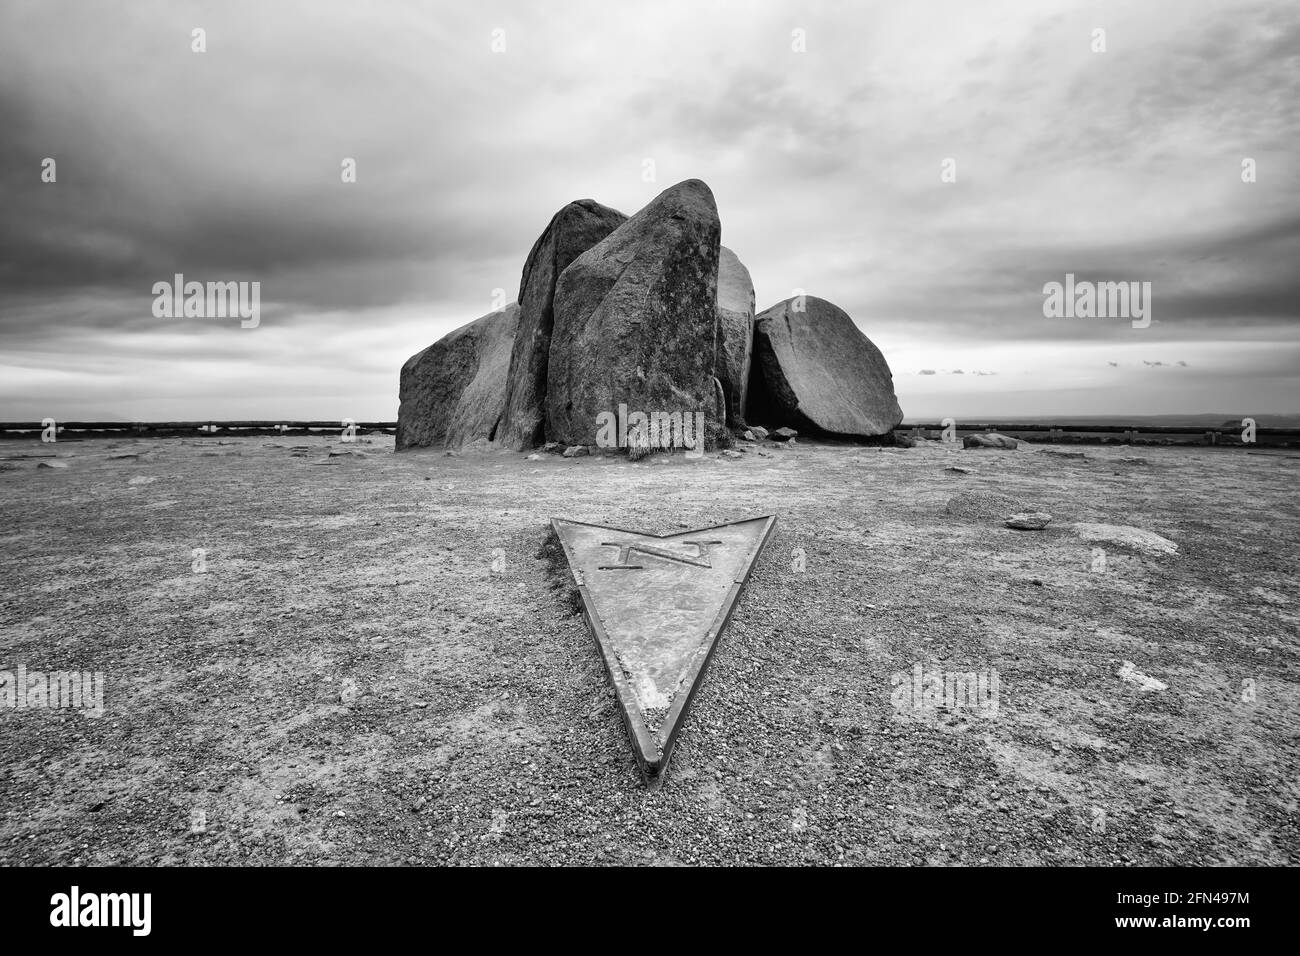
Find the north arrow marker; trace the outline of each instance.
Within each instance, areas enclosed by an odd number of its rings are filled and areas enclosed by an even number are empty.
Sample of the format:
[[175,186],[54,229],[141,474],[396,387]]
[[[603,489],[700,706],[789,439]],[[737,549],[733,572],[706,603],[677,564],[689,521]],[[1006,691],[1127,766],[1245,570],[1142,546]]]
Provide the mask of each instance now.
[[741,590],[776,521],[773,515],[661,536],[554,518],[551,524],[564,549],[582,601],[586,617],[616,691],[639,768],[648,781],[659,780],[666,769],[677,734],[721,634],[729,620]]

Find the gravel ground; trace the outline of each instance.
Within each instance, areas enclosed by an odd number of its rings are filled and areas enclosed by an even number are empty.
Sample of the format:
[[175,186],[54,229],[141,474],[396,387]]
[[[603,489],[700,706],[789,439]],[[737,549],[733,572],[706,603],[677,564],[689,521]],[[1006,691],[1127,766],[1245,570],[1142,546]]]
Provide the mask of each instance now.
[[[1227,449],[1091,447],[1078,459],[1023,445],[1016,451],[868,448],[803,441],[790,448],[746,446],[740,458],[567,459],[494,452],[393,454],[389,437],[346,446],[324,438],[3,443],[1,461],[0,668],[105,672],[104,716],[51,708],[0,710],[0,864],[903,864],[964,865],[1298,864],[1297,819],[1297,461]],[[663,533],[769,513],[780,516],[683,728],[665,785],[649,792],[638,777],[614,698],[570,589],[542,550],[552,515]],[[915,664],[926,674],[997,674],[997,702],[916,707],[906,692]],[[1155,555],[1113,544],[1102,551],[1070,531],[1071,521],[1136,525],[1178,543],[1178,554]],[[1054,517],[1044,532],[1004,528],[994,494]],[[1168,685],[1146,690],[1133,671]]]

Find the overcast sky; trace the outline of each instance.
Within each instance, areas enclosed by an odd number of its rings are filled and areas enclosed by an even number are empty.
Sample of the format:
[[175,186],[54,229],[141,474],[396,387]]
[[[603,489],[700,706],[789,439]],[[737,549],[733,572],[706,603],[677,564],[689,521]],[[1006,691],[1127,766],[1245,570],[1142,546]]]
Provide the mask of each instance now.
[[[4,0],[0,23],[0,419],[396,419],[399,366],[408,356],[491,308],[496,288],[513,300],[527,251],[557,207],[586,196],[631,214],[672,183],[698,177],[713,187],[725,242],[752,270],[760,310],[802,290],[841,305],[887,356],[906,417],[1300,412],[1300,4],[1146,0],[1135,2],[912,0],[883,3],[647,2],[448,3],[84,2]],[[261,282],[261,325],[244,330],[237,319],[154,318],[152,285],[180,273],[190,280]],[[1042,286],[1070,272],[1082,279],[1151,281],[1153,320],[1044,318]],[[357,183],[341,182],[341,161],[356,159]],[[56,159],[57,182],[41,182],[44,158]],[[206,30],[206,53],[191,51],[193,29]],[[1242,182],[1243,159],[1254,159],[1257,182]],[[941,181],[945,159],[955,160],[956,182]]]

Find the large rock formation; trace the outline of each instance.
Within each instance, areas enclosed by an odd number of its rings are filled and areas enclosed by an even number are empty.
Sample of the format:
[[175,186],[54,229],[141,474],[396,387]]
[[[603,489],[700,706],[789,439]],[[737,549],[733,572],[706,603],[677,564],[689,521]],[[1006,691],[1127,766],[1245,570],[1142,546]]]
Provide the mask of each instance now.
[[713,194],[703,182],[689,179],[664,191],[642,210],[576,259],[560,276],[554,295],[554,321],[547,372],[546,429],[548,438],[573,444],[594,443],[600,413],[614,413],[622,402],[633,412],[693,415],[698,411],[716,419],[715,351],[717,344],[720,225]]
[[497,439],[510,448],[528,448],[543,443],[548,360],[553,323],[553,302],[556,283],[560,275],[577,257],[603,239],[629,218],[622,213],[589,199],[569,203],[557,212],[530,251],[523,269],[518,297],[520,309],[519,323],[510,358],[504,416]]
[[417,446],[455,447],[482,438],[496,440],[505,408],[507,377],[521,309],[513,303],[503,310],[492,312],[452,332],[406,361],[401,369],[399,391],[400,402],[396,438],[396,449]]
[[750,273],[732,250],[722,246],[720,252],[718,282],[718,309],[719,329],[717,355],[717,376],[723,387],[726,404],[726,423],[734,428],[743,426],[750,373],[753,325],[755,313],[755,293]]
[[867,437],[888,434],[901,422],[903,415],[893,391],[892,375],[883,355],[840,308],[820,298],[805,295],[801,312],[796,306],[800,299],[791,298],[763,312],[755,319],[751,382],[747,415],[750,420],[777,425],[787,424],[847,437]]
[[[752,276],[731,250],[720,247],[720,224],[712,193],[704,183],[690,179],[664,191],[631,219],[590,199],[568,203],[556,213],[532,247],[522,272],[517,303],[453,332],[409,360],[402,368],[397,448],[425,445],[454,446],[483,439],[511,449],[533,448],[546,441],[572,446],[611,443],[609,427],[617,415],[619,445],[633,438],[632,430],[647,422],[650,443],[664,444],[666,421],[693,427],[700,415],[707,445],[729,445],[728,428],[743,429],[747,421],[854,438],[887,435],[902,419],[886,359],[839,308],[819,298],[790,299],[755,317]],[[678,427],[672,444],[693,443],[695,436]]]

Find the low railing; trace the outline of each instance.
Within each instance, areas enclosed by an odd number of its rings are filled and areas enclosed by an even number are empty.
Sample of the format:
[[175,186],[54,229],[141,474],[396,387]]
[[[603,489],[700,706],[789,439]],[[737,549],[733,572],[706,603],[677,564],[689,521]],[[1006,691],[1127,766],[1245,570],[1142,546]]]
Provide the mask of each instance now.
[[[1300,446],[1300,428],[1255,427],[1254,442],[1243,441],[1244,427],[1237,424],[1214,427],[1194,426],[1114,425],[1014,423],[962,423],[951,427],[957,440],[966,435],[995,432],[1031,442],[1073,443],[1192,444],[1285,447]],[[216,435],[303,435],[315,433],[340,434],[352,426],[356,433],[396,433],[397,422],[285,421],[125,422],[57,421],[58,438],[131,436],[140,437],[210,437]],[[37,438],[47,429],[47,422],[0,422],[0,438]],[[949,428],[942,423],[906,423],[893,430],[895,435],[938,440]]]
[[[133,422],[69,421],[56,421],[59,439],[78,435],[107,437],[116,435],[170,437],[183,436],[207,437],[214,435],[301,435],[315,433],[342,433],[349,428],[354,428],[356,433],[371,432],[395,433],[397,422],[286,421]],[[40,436],[47,426],[47,422],[0,422],[0,438],[28,438]]]
[[[996,432],[1030,442],[1073,443],[1189,444],[1289,447],[1300,442],[1300,428],[1254,427],[1252,442],[1242,440],[1247,428],[1239,423],[1210,426],[1104,425],[1082,424],[1058,425],[1034,423],[961,423],[950,427],[958,439],[966,435]],[[917,438],[940,439],[949,426],[939,424],[903,424],[894,430],[894,434]],[[1195,436],[1191,441],[1177,441],[1176,436]]]

